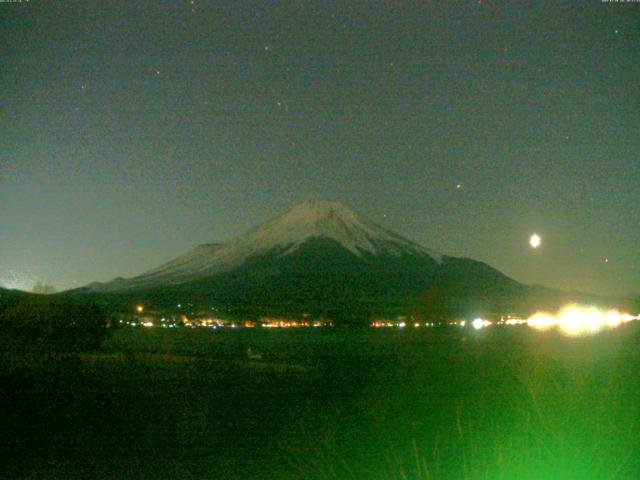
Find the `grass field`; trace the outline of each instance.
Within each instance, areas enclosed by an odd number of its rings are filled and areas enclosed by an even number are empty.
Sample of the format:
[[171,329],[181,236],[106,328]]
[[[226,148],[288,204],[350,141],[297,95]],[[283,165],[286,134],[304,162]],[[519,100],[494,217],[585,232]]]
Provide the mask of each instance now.
[[[0,374],[0,478],[200,479],[640,479],[640,327],[632,324],[593,337],[566,339],[553,332],[542,333],[516,327],[477,331],[454,329],[409,330],[341,329],[287,331],[243,330],[117,330],[99,353],[77,355],[2,355]],[[263,358],[247,360],[246,351],[249,347]]]

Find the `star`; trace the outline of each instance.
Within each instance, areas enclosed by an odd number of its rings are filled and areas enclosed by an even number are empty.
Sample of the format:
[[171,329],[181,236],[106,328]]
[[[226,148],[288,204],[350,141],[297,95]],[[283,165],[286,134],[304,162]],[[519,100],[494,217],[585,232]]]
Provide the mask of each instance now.
[[461,183],[457,183],[459,184],[456,184],[456,189],[460,190],[461,188],[462,190],[463,185]]

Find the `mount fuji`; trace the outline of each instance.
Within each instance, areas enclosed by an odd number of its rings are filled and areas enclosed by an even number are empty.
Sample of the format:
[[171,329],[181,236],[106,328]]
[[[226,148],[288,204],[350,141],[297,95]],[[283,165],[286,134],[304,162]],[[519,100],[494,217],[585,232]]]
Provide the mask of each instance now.
[[338,202],[326,201],[307,201],[294,207],[280,217],[261,225],[226,243],[203,244],[186,254],[147,272],[127,280],[119,278],[107,283],[96,283],[89,285],[92,291],[117,291],[177,285],[238,269],[251,263],[256,264],[261,257],[282,258],[299,254],[316,241],[323,240],[361,260],[390,256],[394,257],[411,256],[436,264],[442,261],[442,256],[381,227],[370,221],[359,216],[350,208]]
[[73,292],[97,295],[108,298],[110,302],[127,303],[141,300],[167,307],[181,301],[204,306],[213,304],[241,315],[260,315],[271,314],[292,315],[305,313],[343,319],[363,319],[378,315],[415,315],[438,317],[484,313],[508,313],[528,310],[527,299],[533,296],[549,298],[560,304],[565,298],[556,291],[525,286],[484,263],[469,259],[443,255],[402,237],[357,214],[350,208],[338,202],[318,200],[307,201],[292,208],[282,216],[256,227],[228,242],[201,245],[184,255],[130,279],[118,278],[108,283],[94,283]]

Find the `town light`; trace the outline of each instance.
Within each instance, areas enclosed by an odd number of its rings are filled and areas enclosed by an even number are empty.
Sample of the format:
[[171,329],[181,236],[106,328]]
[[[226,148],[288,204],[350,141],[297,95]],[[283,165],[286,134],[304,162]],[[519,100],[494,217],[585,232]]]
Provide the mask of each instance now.
[[477,318],[473,320],[472,325],[474,329],[479,330],[484,327],[490,325],[490,322],[487,321],[481,318]]
[[569,305],[564,308],[554,315],[544,312],[539,312],[535,314],[527,320],[527,324],[531,327],[543,331],[552,329],[556,329],[565,335],[574,337],[596,333],[606,328],[614,328],[638,318],[627,313],[623,313],[616,310],[612,310],[604,311],[594,307],[587,307],[576,305]]

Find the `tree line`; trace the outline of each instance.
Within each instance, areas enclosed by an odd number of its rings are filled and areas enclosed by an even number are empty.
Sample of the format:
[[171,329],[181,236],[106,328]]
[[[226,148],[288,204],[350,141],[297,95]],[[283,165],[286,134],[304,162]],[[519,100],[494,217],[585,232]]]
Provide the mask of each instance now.
[[25,294],[13,297],[0,303],[0,349],[8,350],[83,351],[97,349],[104,339],[109,325],[108,318],[104,311],[93,303],[81,301],[77,299],[64,297],[32,295]]

